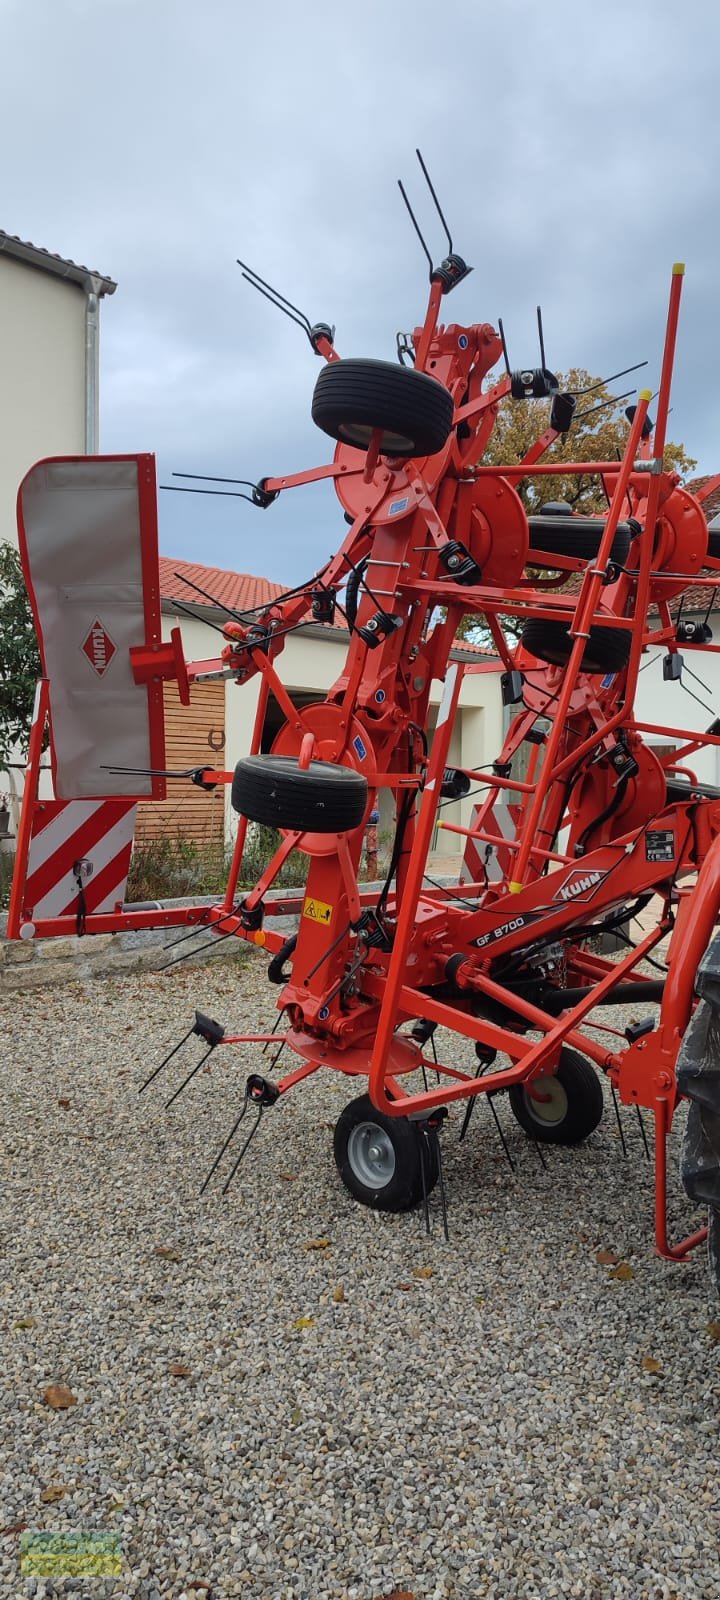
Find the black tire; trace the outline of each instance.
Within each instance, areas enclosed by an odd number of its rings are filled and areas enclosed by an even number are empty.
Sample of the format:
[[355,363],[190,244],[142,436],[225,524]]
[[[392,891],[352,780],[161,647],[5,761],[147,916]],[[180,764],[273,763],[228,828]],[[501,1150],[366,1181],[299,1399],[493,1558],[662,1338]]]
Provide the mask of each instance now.
[[423,1160],[426,1194],[430,1194],[438,1179],[437,1154],[432,1142],[407,1117],[390,1117],[376,1110],[367,1094],[350,1101],[340,1115],[334,1131],[334,1155],[339,1174],[346,1189],[358,1202],[376,1209],[395,1213],[413,1209],[423,1198]]
[[367,803],[367,783],[365,778],[353,769],[321,761],[312,761],[306,769],[301,769],[296,759],[284,756],[254,755],[237,762],[233,779],[231,801],[235,811],[251,820],[276,828],[321,833],[348,832],[355,829],[363,819]]
[[[531,552],[565,555],[589,561],[597,555],[605,526],[605,520],[588,516],[573,515],[568,504],[550,503],[536,514],[528,517]],[[616,530],[609,558],[622,565],[626,564],[633,532],[627,523],[620,523]],[[530,555],[529,564],[542,565],[546,563],[534,563]]]
[[597,1128],[602,1118],[604,1105],[601,1085],[592,1064],[584,1057],[570,1048],[563,1048],[555,1076],[534,1080],[538,1092],[550,1094],[551,1098],[546,1102],[534,1100],[523,1085],[515,1085],[507,1091],[512,1112],[520,1126],[536,1141],[561,1145],[574,1145],[582,1142]]
[[716,560],[720,560],[720,531],[708,529],[708,548],[707,553],[710,558]]
[[387,362],[372,360],[348,359],[326,364],[318,377],[312,401],[312,417],[316,424],[332,438],[366,451],[374,430],[382,429],[381,454],[407,458],[433,455],[445,445],[451,429],[454,409],[452,398],[442,384],[427,374]]
[[[598,625],[593,625],[582,656],[581,670],[590,673],[602,673],[622,670],[626,665],[629,657],[631,640],[629,631]],[[550,664],[565,665],[569,659],[574,642],[570,634],[569,623],[532,619],[524,624],[521,643],[530,654]]]

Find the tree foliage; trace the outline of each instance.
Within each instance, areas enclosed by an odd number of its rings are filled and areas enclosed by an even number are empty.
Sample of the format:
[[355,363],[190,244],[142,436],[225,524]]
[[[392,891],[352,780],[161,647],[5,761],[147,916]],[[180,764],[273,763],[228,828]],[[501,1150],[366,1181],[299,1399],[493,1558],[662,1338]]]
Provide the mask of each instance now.
[[19,746],[24,755],[26,749],[32,717],[36,682],[42,672],[34,624],[25,586],[19,556],[13,545],[0,542],[0,769],[11,760],[13,748]]
[[[574,368],[560,378],[560,390],[574,393],[592,388],[592,393],[578,399],[571,430],[552,444],[542,458],[543,464],[616,460],[624,453],[629,429],[623,403],[616,400],[603,383],[582,369]],[[550,423],[551,401],[516,401],[508,397],[501,401],[494,430],[482,459],[482,465],[507,466],[519,462]],[[607,511],[607,503],[600,479],[588,473],[576,477],[543,475],[514,482],[529,515],[548,502],[567,501],[577,513],[604,515]],[[683,478],[697,465],[680,444],[668,443],[664,455],[665,465]],[[478,643],[492,643],[482,617],[467,616],[458,632]],[[517,619],[502,619],[506,633],[517,637]],[[499,380],[492,373],[487,380],[489,387]]]

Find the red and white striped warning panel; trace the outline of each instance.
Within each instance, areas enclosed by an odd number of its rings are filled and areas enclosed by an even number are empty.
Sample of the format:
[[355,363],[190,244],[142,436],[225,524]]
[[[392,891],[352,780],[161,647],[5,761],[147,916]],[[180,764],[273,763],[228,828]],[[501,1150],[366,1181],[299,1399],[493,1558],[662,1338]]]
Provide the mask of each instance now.
[[82,801],[41,801],[35,809],[23,901],[23,918],[35,921],[76,913],[81,907],[81,889],[83,914],[110,913],[123,904],[133,839],[136,807],[132,802],[114,800]]
[[512,877],[514,852],[502,844],[502,840],[515,840],[519,807],[515,804],[507,806],[497,800],[490,808],[485,801],[475,805],[470,825],[472,829],[480,826],[481,821],[483,830],[496,842],[467,837],[460,877],[460,882],[467,883],[498,882]]

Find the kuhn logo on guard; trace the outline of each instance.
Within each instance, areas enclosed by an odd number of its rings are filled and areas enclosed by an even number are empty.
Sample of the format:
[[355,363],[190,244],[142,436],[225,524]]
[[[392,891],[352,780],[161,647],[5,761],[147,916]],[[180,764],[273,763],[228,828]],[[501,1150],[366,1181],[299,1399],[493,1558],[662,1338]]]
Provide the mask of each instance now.
[[83,652],[98,676],[102,677],[106,671],[112,658],[116,652],[116,648],[102,622],[96,618],[81,646]]
[[588,900],[593,896],[599,886],[608,875],[606,871],[594,870],[586,872],[575,870],[568,875],[565,881],[557,890],[553,896],[553,901]]

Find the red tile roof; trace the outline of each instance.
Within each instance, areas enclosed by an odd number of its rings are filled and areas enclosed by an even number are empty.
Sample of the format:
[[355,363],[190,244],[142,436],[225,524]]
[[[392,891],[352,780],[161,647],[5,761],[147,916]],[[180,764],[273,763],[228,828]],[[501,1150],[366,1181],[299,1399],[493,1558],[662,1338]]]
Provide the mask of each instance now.
[[[185,605],[210,606],[214,603],[220,608],[244,612],[268,604],[283,591],[283,586],[264,578],[161,556],[159,560],[161,595],[163,599],[182,601]],[[191,587],[193,582],[213,598],[206,598]],[[183,579],[191,580],[187,584]]]
[[[159,556],[161,598],[167,601],[180,600],[183,605],[209,609],[215,604],[218,609],[244,613],[269,604],[283,592],[283,586],[265,578]],[[457,639],[457,648],[474,655],[496,659],[496,652],[491,648],[462,639]],[[337,614],[335,628],[345,629],[345,624],[342,615]],[[191,587],[193,583],[206,592],[204,596]]]

